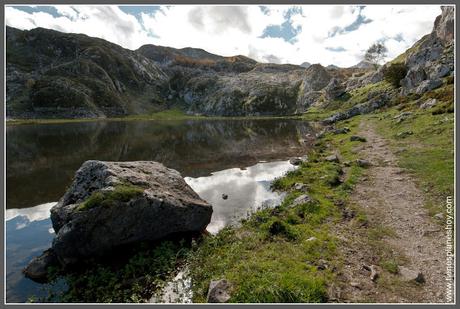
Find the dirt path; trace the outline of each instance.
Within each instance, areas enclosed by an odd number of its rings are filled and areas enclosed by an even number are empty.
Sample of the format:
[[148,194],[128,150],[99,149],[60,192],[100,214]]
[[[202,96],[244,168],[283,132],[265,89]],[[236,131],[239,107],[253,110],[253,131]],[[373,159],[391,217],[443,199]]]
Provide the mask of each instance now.
[[[366,214],[368,222],[367,226],[356,226],[356,222],[339,225],[339,234],[343,235],[341,250],[344,255],[344,270],[340,277],[341,286],[336,288],[336,297],[338,301],[353,302],[404,302],[431,303],[445,302],[445,280],[446,276],[445,257],[445,238],[441,224],[430,218],[424,204],[424,194],[416,187],[412,178],[402,169],[397,166],[397,159],[384,139],[377,134],[368,122],[360,125],[360,135],[368,139],[358,150],[359,155],[372,163],[362,181],[357,185],[351,198],[353,203]],[[404,268],[424,274],[425,283],[420,284],[402,275]],[[374,281],[370,279],[370,272],[362,266],[379,265],[387,265],[387,267],[377,267],[380,277]],[[391,265],[398,265],[400,272],[393,275]]]

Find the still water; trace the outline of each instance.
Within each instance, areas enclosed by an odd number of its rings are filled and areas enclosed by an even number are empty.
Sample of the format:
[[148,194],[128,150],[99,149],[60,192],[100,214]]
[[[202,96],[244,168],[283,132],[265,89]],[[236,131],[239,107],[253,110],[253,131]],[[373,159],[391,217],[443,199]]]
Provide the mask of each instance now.
[[[214,211],[207,231],[215,233],[228,224],[235,223],[249,212],[263,206],[268,207],[279,204],[284,196],[270,190],[270,182],[295,167],[289,164],[288,159],[305,153],[311,145],[313,133],[308,123],[295,120],[220,120],[154,121],[86,122],[62,124],[13,126],[7,128],[7,199],[6,224],[7,302],[24,302],[32,295],[40,296],[46,294],[46,287],[23,277],[21,270],[31,259],[49,247],[54,236],[49,217],[49,210],[63,194],[70,183],[75,172],[84,161],[92,159],[114,161],[155,160],[181,172],[188,184],[204,199],[211,203]],[[227,199],[222,199],[222,194],[228,195]]]

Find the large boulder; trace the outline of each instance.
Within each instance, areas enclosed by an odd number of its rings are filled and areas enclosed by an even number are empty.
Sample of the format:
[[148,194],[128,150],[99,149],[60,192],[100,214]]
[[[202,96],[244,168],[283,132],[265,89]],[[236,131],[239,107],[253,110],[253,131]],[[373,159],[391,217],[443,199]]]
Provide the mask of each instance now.
[[440,39],[445,42],[452,41],[454,38],[454,19],[455,17],[454,6],[441,6],[442,14],[436,18],[433,30]]
[[324,89],[325,97],[328,100],[333,100],[341,96],[345,93],[345,86],[340,80],[336,78],[332,78],[328,84]]
[[434,25],[433,31],[415,43],[413,47],[406,52],[405,64],[408,68],[407,76],[401,82],[401,94],[406,95],[410,93],[422,94],[443,85],[440,79],[453,74],[454,68],[453,26],[454,22],[454,6],[443,6],[441,15],[436,18]]
[[88,257],[104,255],[119,246],[132,244],[143,241],[154,241],[175,233],[200,232],[204,230],[210,221],[212,213],[212,206],[198,196],[184,180],[178,171],[164,167],[161,163],[148,161],[124,162],[87,161],[79,169],[71,186],[55,207],[51,208],[51,219],[56,236],[51,247],[62,265],[72,264]]

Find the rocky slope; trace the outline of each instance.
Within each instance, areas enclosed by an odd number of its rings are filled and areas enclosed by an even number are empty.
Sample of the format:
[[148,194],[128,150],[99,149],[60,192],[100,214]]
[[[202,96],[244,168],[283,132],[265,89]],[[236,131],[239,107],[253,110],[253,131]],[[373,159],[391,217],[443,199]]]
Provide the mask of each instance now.
[[162,103],[161,92],[168,78],[157,64],[139,54],[103,40],[79,34],[68,34],[41,28],[25,31],[6,27],[7,45],[7,75],[7,116],[22,118],[43,118],[61,117],[68,118],[113,116],[149,112],[157,105]]
[[[332,123],[361,114],[365,114],[408,96],[419,99],[422,94],[432,91],[448,82],[447,77],[454,77],[454,21],[455,15],[453,6],[443,6],[441,15],[436,18],[432,32],[415,43],[412,47],[389,63],[387,63],[375,71],[371,71],[361,75],[355,74],[346,81],[346,91],[352,91],[358,88],[368,85],[371,87],[365,91],[366,95],[365,100],[343,111],[343,110],[325,119],[324,123]],[[399,87],[374,87],[370,85],[379,83],[385,79],[385,72],[391,68],[394,64],[402,64],[406,71],[405,75],[399,82]],[[432,107],[435,103],[430,103]]]
[[[180,49],[151,45],[144,45],[134,52],[103,40],[77,34],[67,34],[39,28],[24,32],[7,26],[7,117],[12,118],[49,118],[108,117],[120,115],[144,114],[176,106],[191,114],[230,116],[290,115],[304,112],[312,106],[321,106],[334,101],[348,92],[383,80],[385,71],[391,62],[375,70],[365,63],[349,68],[323,67],[318,64],[301,66],[259,63],[244,56],[225,57],[212,54],[200,49],[188,48]],[[407,68],[407,74],[401,82],[400,94],[405,95],[412,93],[421,94],[441,86],[441,78],[453,74],[453,7],[443,7],[442,14],[436,19],[433,31],[391,63],[403,62]],[[361,109],[367,113],[374,107]],[[383,104],[370,104],[378,108]]]
[[212,54],[200,49],[189,48],[179,49],[146,44],[134,52],[103,40],[78,34],[67,34],[41,28],[25,31],[7,27],[7,117],[12,118],[61,118],[106,117],[135,114],[143,114],[177,106],[190,113],[230,116],[263,115],[287,115],[303,112],[312,104],[324,95],[325,89],[333,77],[343,78],[358,70],[346,70],[328,69],[316,64],[305,68],[295,65],[263,64],[243,56],[225,57]]

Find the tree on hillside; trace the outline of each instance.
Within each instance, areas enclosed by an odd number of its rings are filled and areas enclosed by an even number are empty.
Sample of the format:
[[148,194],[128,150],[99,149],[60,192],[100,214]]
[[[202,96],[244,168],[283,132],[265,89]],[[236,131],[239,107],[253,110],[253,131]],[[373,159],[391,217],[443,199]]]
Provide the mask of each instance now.
[[367,61],[373,64],[376,69],[378,66],[384,59],[387,55],[387,49],[383,43],[378,42],[371,45],[366,52],[364,58]]

